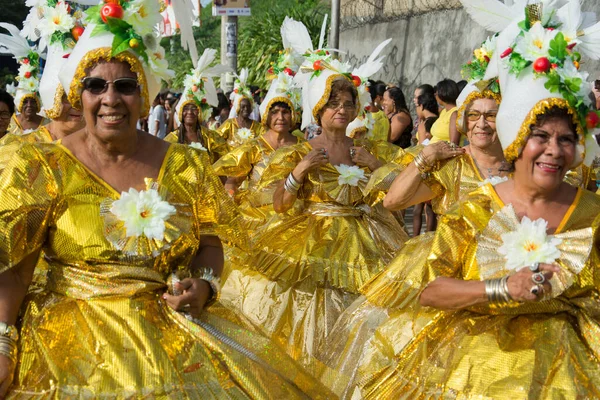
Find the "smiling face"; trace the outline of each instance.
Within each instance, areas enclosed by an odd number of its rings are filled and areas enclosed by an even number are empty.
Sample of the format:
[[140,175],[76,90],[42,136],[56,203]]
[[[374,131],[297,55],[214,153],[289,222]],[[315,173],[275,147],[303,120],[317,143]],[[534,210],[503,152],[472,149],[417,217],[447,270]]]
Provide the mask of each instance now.
[[38,104],[35,99],[31,97],[27,97],[23,102],[23,104],[21,112],[26,117],[30,118],[35,116],[39,110],[38,108]]
[[553,117],[545,120],[542,124],[532,127],[531,132],[520,156],[515,162],[515,179],[525,179],[530,184],[549,190],[554,190],[560,186],[567,172],[573,164],[576,156],[577,136],[566,117]]
[[248,119],[252,111],[252,106],[249,100],[245,98],[244,98],[240,101],[239,110],[239,115],[243,118]]
[[10,116],[11,118],[10,110],[9,106],[5,103],[0,101],[0,135],[4,134],[7,130],[10,123]]
[[193,125],[197,123],[198,121],[199,110],[198,106],[195,105],[190,103],[185,105],[182,110],[183,122],[186,125]]
[[395,112],[395,105],[393,99],[389,96],[389,91],[385,91],[383,96],[382,103],[382,107],[384,112],[389,115]]
[[[109,84],[106,91],[96,95],[87,90],[83,90],[81,98],[83,113],[88,132],[106,140],[112,138],[136,132],[136,124],[141,115],[142,99],[138,88],[133,94],[123,94],[117,91],[114,84]],[[115,60],[108,62],[100,63],[90,70],[88,77],[100,78],[111,82],[121,78],[137,78],[136,74],[131,71],[129,64]]]
[[[498,111],[498,106],[495,100],[489,99],[476,99],[465,112],[464,118],[466,121],[467,135],[470,145],[482,149],[486,149],[498,142],[496,127],[495,116]],[[479,115],[479,119],[474,120],[474,118]],[[494,121],[491,121],[493,115]]]
[[274,104],[270,109],[268,115],[268,125],[269,129],[278,133],[283,134],[287,133],[291,130],[292,126],[292,113],[288,106],[280,104]]
[[66,95],[63,95],[62,100],[62,110],[60,115],[52,121],[61,125],[63,129],[62,130],[69,133],[73,133],[83,128],[85,124],[82,113],[72,107],[68,100]]

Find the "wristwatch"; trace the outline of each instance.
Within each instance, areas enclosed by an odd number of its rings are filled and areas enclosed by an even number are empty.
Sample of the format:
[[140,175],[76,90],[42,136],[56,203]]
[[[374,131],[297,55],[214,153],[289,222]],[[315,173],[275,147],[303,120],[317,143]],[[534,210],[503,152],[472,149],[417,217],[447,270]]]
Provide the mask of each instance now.
[[16,327],[12,325],[8,325],[8,324],[4,322],[0,322],[0,336],[8,337],[9,338],[15,341],[17,341],[19,337],[19,335]]

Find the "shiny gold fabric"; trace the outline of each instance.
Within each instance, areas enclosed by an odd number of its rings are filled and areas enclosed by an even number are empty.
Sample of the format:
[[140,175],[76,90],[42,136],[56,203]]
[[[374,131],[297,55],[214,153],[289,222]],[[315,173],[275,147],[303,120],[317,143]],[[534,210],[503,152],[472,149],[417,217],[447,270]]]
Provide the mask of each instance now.
[[[8,133],[12,135],[22,135],[28,133],[33,131],[26,132],[19,122],[16,114],[13,114],[8,128]],[[47,123],[50,122],[46,119],[43,119],[38,128],[38,129],[42,127]]]
[[[496,217],[506,221],[517,217],[502,216],[504,206],[490,184],[471,193],[444,216],[429,247],[422,247],[416,239],[406,245],[407,250],[412,246],[413,257],[423,258],[415,252],[426,251],[426,262],[415,265],[407,263],[404,269],[389,277],[397,282],[393,293],[386,294],[383,285],[379,286],[384,296],[394,299],[393,307],[384,309],[369,303],[355,303],[338,324],[352,321],[345,342],[331,343],[331,354],[341,347],[347,354],[326,359],[334,371],[330,384],[345,397],[355,396],[368,399],[470,398],[485,399],[554,399],[599,398],[600,380],[599,304],[598,299],[599,275],[596,270],[600,260],[597,247],[600,206],[600,198],[582,189],[554,235],[564,238],[558,264],[563,270],[556,279],[566,283],[554,298],[507,309],[492,309],[484,305],[452,313],[419,306],[418,297],[427,284],[441,275],[470,281],[506,275],[507,270],[490,270],[489,260],[494,252],[493,247],[480,248],[505,232],[510,224],[492,223]],[[371,332],[368,338],[353,340],[366,332]],[[427,243],[427,237],[417,239]]]
[[[242,218],[243,226],[252,236],[252,232],[275,214],[273,207],[273,195],[276,187],[276,183],[259,188],[259,182],[264,171],[271,158],[274,150],[264,137],[260,136],[236,148],[216,162],[213,166],[215,173],[220,176],[242,178],[247,178],[236,194],[235,199]],[[305,141],[298,138],[298,142]]]
[[[235,134],[239,128],[236,118],[230,118],[223,123],[217,130],[217,131],[227,142],[232,149],[238,146],[242,143],[237,139]],[[266,129],[264,125],[253,120],[250,128],[255,138],[260,136],[266,132]]]
[[383,111],[379,111],[371,114],[375,122],[373,129],[373,136],[372,140],[379,141],[388,141],[388,139],[390,128],[390,124],[389,120]]
[[[320,369],[320,364],[313,357],[340,314],[357,296],[358,287],[380,270],[408,237],[391,213],[377,203],[377,196],[365,196],[363,190],[370,174],[365,168],[365,178],[356,186],[338,183],[339,172],[330,164],[308,174],[298,196],[303,203],[304,212],[298,215],[275,217],[256,232],[253,252],[232,262],[234,269],[223,286],[222,301],[227,301],[233,309],[240,311],[314,373]],[[285,178],[312,148],[308,141],[281,149],[272,155],[271,161],[263,173],[260,186],[266,187]],[[362,145],[376,156],[387,157],[397,151],[388,146],[356,141],[356,145]]]
[[[218,133],[203,126],[201,126],[201,137],[198,138],[201,145],[207,149],[210,161],[214,163],[230,151],[230,148],[225,139]],[[171,143],[178,143],[179,137],[179,131],[176,130],[167,135],[164,140]]]
[[157,183],[183,218],[172,219],[174,224],[184,221],[192,227],[158,254],[126,254],[114,248],[103,233],[104,222],[100,214],[100,204],[107,199],[119,199],[119,193],[84,167],[66,148],[59,144],[24,144],[6,168],[0,180],[0,274],[14,267],[28,255],[43,250],[49,262],[47,292],[38,295],[29,303],[22,321],[19,362],[15,381],[8,395],[9,399],[155,398],[190,399],[256,398],[263,399],[328,397],[328,393],[266,339],[218,316],[232,316],[216,306],[202,316],[200,325],[196,325],[170,309],[160,297],[167,287],[166,280],[173,270],[186,269],[197,252],[203,234],[219,234],[223,239],[244,247],[244,238],[237,223],[233,204],[212,172],[206,155],[182,145],[171,145],[163,163]]
[[597,179],[597,167],[590,167],[580,164],[577,168],[569,170],[566,175],[564,181],[575,187],[580,187],[586,189],[589,187],[594,186]]

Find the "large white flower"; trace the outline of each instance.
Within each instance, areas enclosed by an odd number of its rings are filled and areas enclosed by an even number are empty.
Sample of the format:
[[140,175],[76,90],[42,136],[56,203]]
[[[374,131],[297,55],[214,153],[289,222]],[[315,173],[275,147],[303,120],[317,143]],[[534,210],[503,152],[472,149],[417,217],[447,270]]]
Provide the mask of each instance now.
[[44,18],[39,21],[38,28],[42,35],[46,36],[50,36],[56,32],[60,32],[65,33],[70,31],[75,25],[75,20],[69,13],[66,2],[60,2],[54,7],[44,7]]
[[17,85],[13,83],[14,84],[6,84],[5,89],[7,93],[14,97],[16,94],[17,89]]
[[37,28],[40,22],[42,17],[43,7],[39,7],[40,11],[39,11],[37,6],[33,7],[35,8],[31,8],[23,24],[23,28],[20,33],[21,36],[33,42],[37,41],[40,37],[40,32]]
[[247,128],[239,128],[236,132],[236,136],[240,141],[244,142],[251,139],[254,136],[251,130]]
[[541,218],[534,221],[525,216],[520,223],[516,231],[503,234],[501,236],[503,244],[497,251],[506,257],[506,269],[515,270],[528,266],[535,262],[544,263],[553,263],[561,254],[557,247],[562,241],[562,239],[547,235],[547,221]]
[[165,58],[165,53],[164,49],[160,45],[154,50],[145,50],[148,58],[149,65],[154,74],[164,80],[168,80],[174,76],[174,71],[168,69],[168,62]]
[[277,89],[282,92],[284,92],[288,90],[292,87],[293,83],[293,77],[290,76],[283,72],[282,72],[278,74],[277,81],[277,85],[278,83]]
[[124,12],[123,20],[130,24],[138,34],[143,35],[149,34],[153,32],[154,28],[160,21],[160,6],[158,0],[132,0],[128,3],[128,7]]
[[549,57],[549,45],[551,40],[556,36],[557,32],[556,30],[547,30],[537,21],[528,32],[524,32],[523,36],[517,39],[517,43],[514,50],[521,55],[525,60],[534,61],[541,57]]
[[176,213],[176,209],[167,202],[163,200],[157,190],[153,189],[138,191],[132,188],[127,192],[122,192],[119,200],[114,201],[110,210],[118,219],[124,222],[127,237],[139,237],[143,235],[149,239],[163,240],[165,229],[165,222],[171,216]]
[[192,142],[189,146],[193,148],[198,150],[207,151],[207,147],[206,149],[200,142]]
[[28,78],[30,79],[23,79],[19,80],[19,84],[18,87],[25,90],[29,92],[35,92],[38,90],[39,86],[39,82],[37,79],[33,78]]
[[21,63],[19,69],[19,75],[20,79],[26,79],[26,78],[25,74],[29,72],[31,74],[34,72],[35,68],[31,64],[27,64]]
[[341,186],[345,184],[352,186],[358,186],[358,181],[365,179],[365,175],[364,171],[357,166],[351,166],[342,164],[335,167],[340,175],[338,178],[338,182]]

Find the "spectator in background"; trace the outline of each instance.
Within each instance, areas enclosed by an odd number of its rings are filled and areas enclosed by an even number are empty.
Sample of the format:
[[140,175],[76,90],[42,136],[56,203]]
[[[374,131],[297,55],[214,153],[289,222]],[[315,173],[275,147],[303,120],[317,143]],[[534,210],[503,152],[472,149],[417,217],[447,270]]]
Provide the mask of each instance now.
[[[417,105],[417,100],[418,96],[426,94],[431,94],[429,95],[434,96],[435,92],[434,88],[429,84],[422,84],[416,88],[413,94],[413,104],[416,111]],[[412,136],[412,144],[414,145],[421,142],[418,137],[418,129],[420,121],[418,114],[414,121]],[[439,115],[439,109],[438,112]]]
[[595,100],[595,106],[596,110],[600,110],[600,79],[596,79],[594,82],[593,89],[593,93]]
[[382,103],[384,111],[390,122],[390,131],[388,141],[402,148],[407,148],[411,146],[412,130],[412,119],[409,113],[405,98],[401,89],[397,87],[388,88],[384,93]]
[[460,134],[457,129],[456,125],[457,113],[456,100],[460,92],[455,81],[449,79],[445,79],[437,83],[435,90],[435,95],[437,102],[442,108],[438,119],[431,128],[431,143],[442,141],[447,141],[459,145],[460,139]]
[[167,127],[166,131],[171,132],[176,129],[178,124],[176,123],[175,110],[178,99],[171,93],[169,92],[166,97],[165,104],[165,109],[167,117]]
[[382,109],[383,96],[386,90],[385,82],[369,80],[369,92],[371,97],[370,112],[375,122],[373,129],[373,140],[383,141],[387,142],[390,128],[390,123],[386,115]]
[[466,80],[462,80],[458,82],[457,83],[459,95],[466,86],[467,84],[467,82]]
[[163,140],[166,135],[167,124],[167,117],[164,105],[164,99],[162,95],[158,94],[154,100],[152,109],[149,118],[149,133]]
[[229,115],[230,109],[230,103],[225,95],[222,91],[217,93],[218,102],[218,106],[213,108],[213,112],[207,123],[209,129],[215,130],[221,126],[223,122],[227,120]]
[[252,111],[250,115],[250,119],[260,122],[261,120],[260,112],[259,108],[259,104],[261,104],[261,91],[259,87],[254,85],[250,86],[250,87],[254,102],[254,105]]

